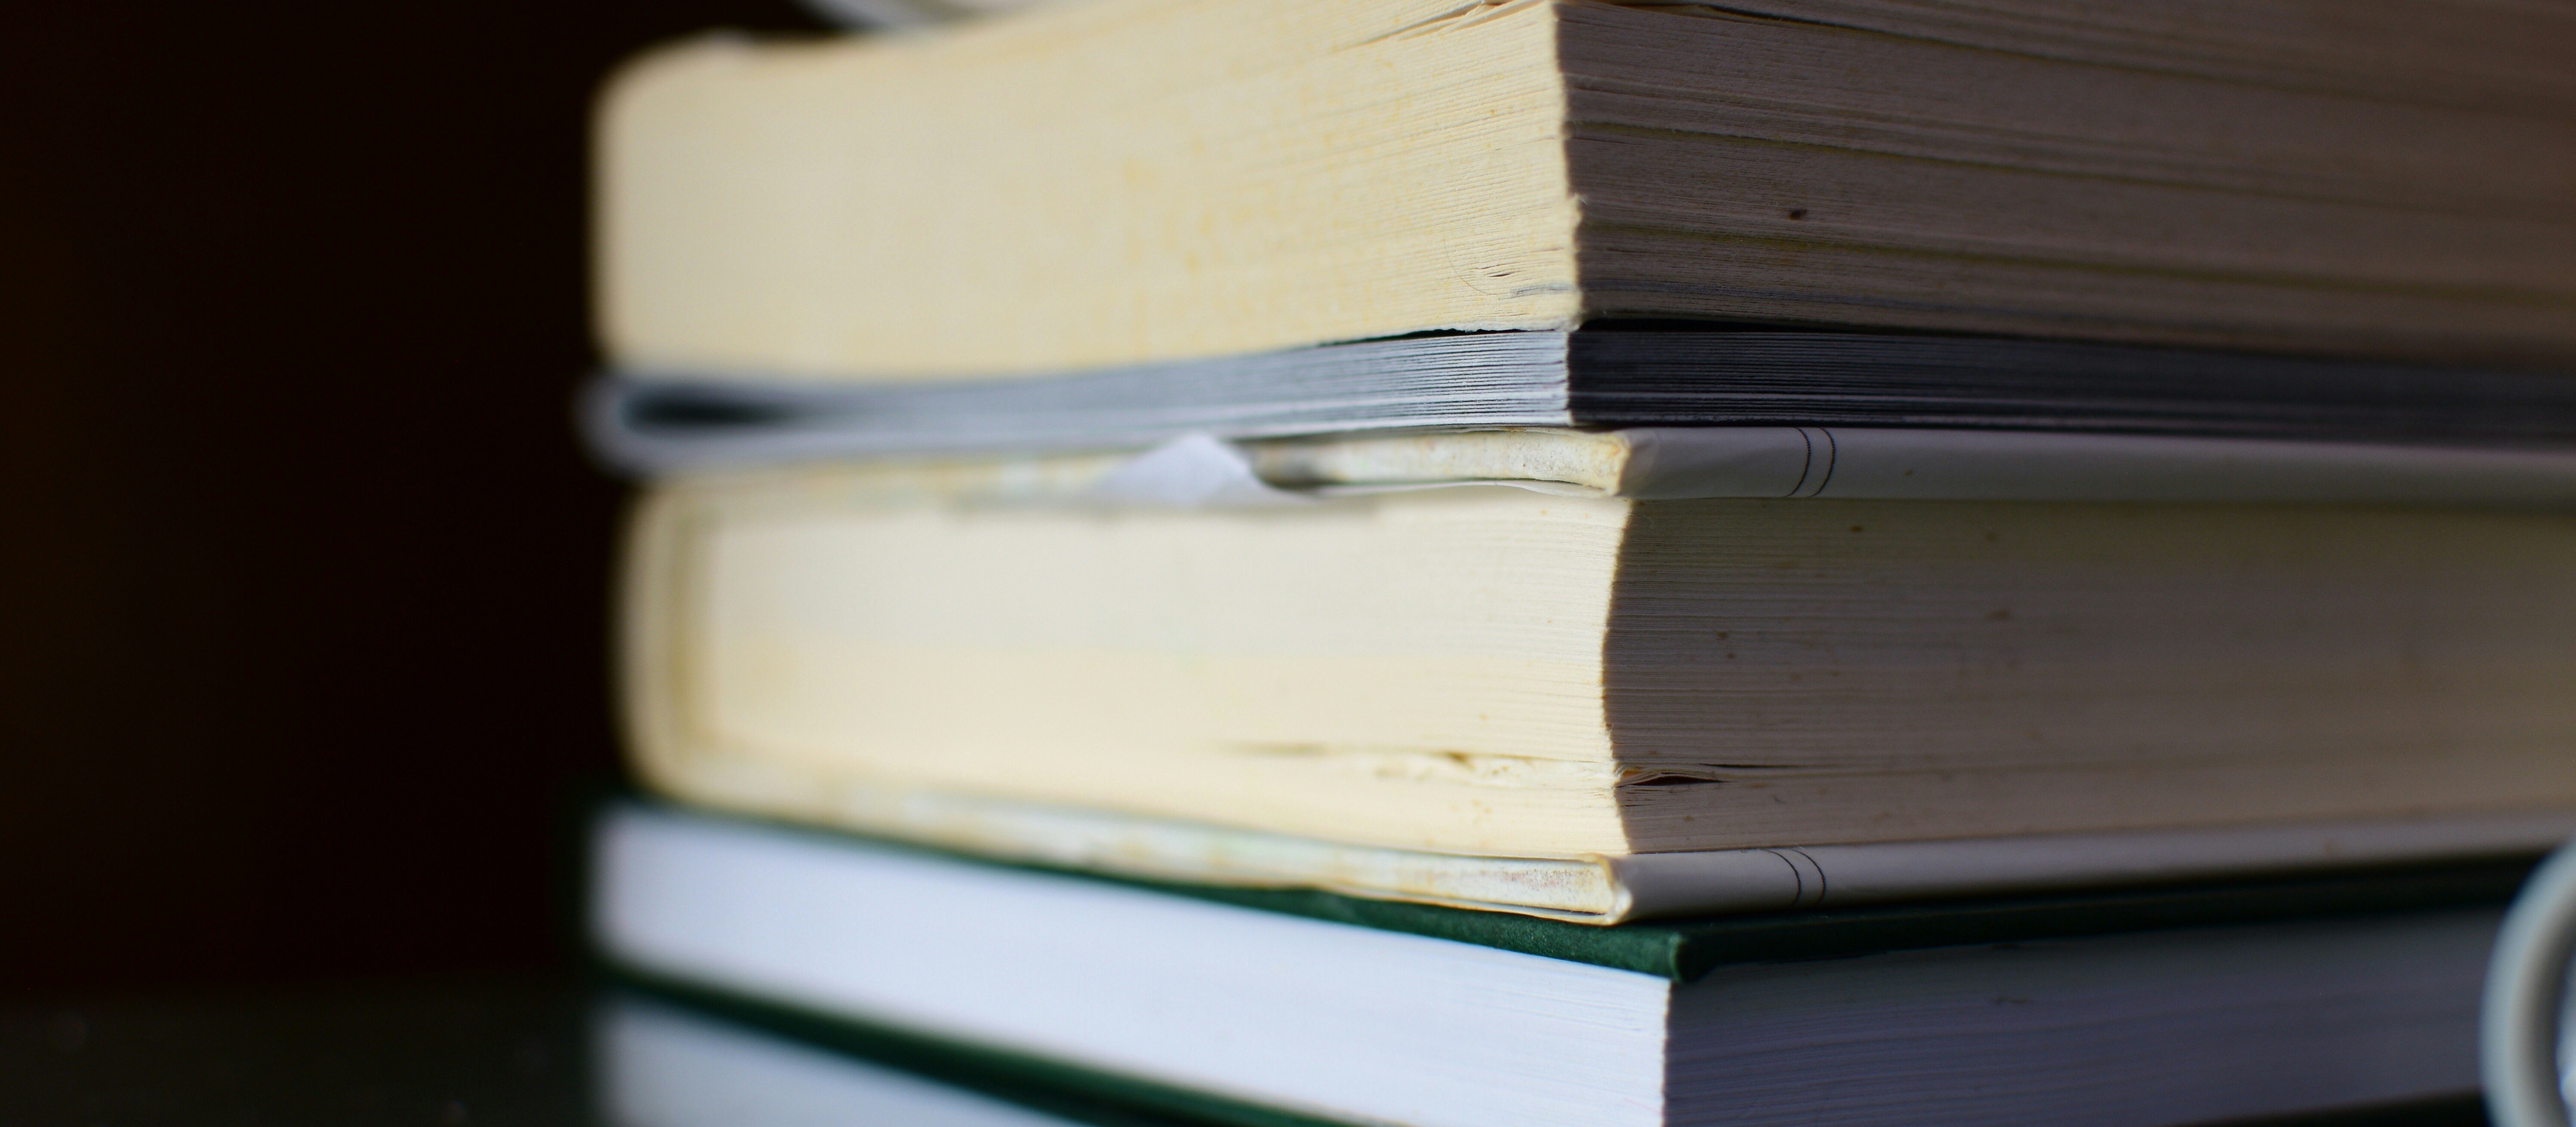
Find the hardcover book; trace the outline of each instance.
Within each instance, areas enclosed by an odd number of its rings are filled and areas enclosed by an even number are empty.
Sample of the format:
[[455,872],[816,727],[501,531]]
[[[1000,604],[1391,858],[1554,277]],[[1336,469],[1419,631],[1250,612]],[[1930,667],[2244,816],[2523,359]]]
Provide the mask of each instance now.
[[2398,870],[2365,877],[1611,928],[1296,893],[1120,884],[646,808],[611,810],[598,825],[592,925],[600,953],[620,972],[662,993],[901,1059],[953,1056],[999,1082],[1040,1081],[1238,1127],[1319,1122],[1450,1126],[1901,1121],[1919,1124],[2182,1124],[2419,1103],[2474,1092],[2477,989],[2499,910],[2525,866]]

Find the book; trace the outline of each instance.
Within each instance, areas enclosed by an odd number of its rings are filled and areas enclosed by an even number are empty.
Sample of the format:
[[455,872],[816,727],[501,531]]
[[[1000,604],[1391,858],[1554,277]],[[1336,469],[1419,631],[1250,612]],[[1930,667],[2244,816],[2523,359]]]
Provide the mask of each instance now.
[[630,804],[609,808],[597,825],[591,922],[597,950],[616,973],[661,995],[872,1052],[953,1057],[1000,1083],[1041,1082],[1217,1123],[1555,1124],[1848,1122],[2177,1124],[2412,1104],[2474,1092],[2477,988],[2500,908],[2527,865],[2392,870],[2374,875],[1961,905],[1590,928],[1497,914],[1256,890],[1152,886],[975,862],[912,849]]
[[[820,1127],[858,1122],[945,1127],[1033,1127],[1079,1123],[1107,1127],[1211,1127],[1315,1127],[1311,1117],[1231,1107],[1212,1115],[1186,1093],[1170,1093],[1164,1103],[1193,1103],[1192,1114],[1147,1112],[1091,1094],[1095,1088],[1120,1088],[1116,1081],[1090,1073],[1056,1085],[1012,1084],[1008,1099],[996,1098],[1001,1080],[982,1055],[771,1008],[698,996],[683,1004],[658,991],[631,990],[603,1010],[591,1052],[598,1063],[600,1120],[615,1127],[724,1127],[749,1122],[774,1127]],[[2485,1127],[2488,1121],[2476,1095],[2452,1095],[2348,1109],[2234,1121],[2237,1127]],[[901,1070],[879,1063],[888,1052],[902,1061]]]
[[[755,1025],[634,990],[611,992],[594,1010],[591,1043],[599,1119],[609,1127],[835,1127],[858,1123],[902,1124],[908,1127],[1185,1127],[1206,1121],[1147,1112],[1058,1087],[1012,1082],[989,1071],[940,1066],[964,1055],[933,1059],[870,1039],[868,1048],[900,1058],[894,1063],[775,1033],[776,1019]],[[828,1044],[852,1039],[834,1029],[818,1039]]]
[[615,367],[702,380],[896,381],[1018,375],[1236,355],[1437,330],[1565,330],[1610,318],[1685,318],[1759,325],[1923,330],[2476,364],[2564,364],[2576,359],[2576,111],[2562,61],[2576,46],[2576,17],[2556,8],[2422,0],[2362,11],[2286,0],[2109,16],[2045,1],[1775,0],[1720,6],[1427,0],[1095,0],[899,35],[766,43],[706,37],[643,57],[612,82],[598,112],[598,325]]
[[[635,766],[650,787],[696,803],[983,850],[1211,880],[1302,884],[1606,921],[1652,915],[2537,849],[2576,829],[2576,694],[2576,528],[2556,506],[1778,498],[1815,448],[1797,430],[1613,436],[1516,432],[1289,445],[1242,454],[1236,479],[1203,479],[1212,440],[1141,457],[812,467],[673,477],[645,495],[629,549],[622,673]],[[1770,481],[1774,498],[1638,500],[1615,490],[1734,475]],[[1977,475],[1867,446],[1854,442],[1852,483]],[[1279,489],[1251,470],[1282,478],[1368,481],[1346,494]],[[2085,484],[2080,453],[2050,479],[2111,496],[2122,474]],[[1642,448],[1670,475],[1623,483]]]
[[897,455],[1098,450],[1141,446],[1195,433],[1237,439],[1433,428],[1814,425],[2192,436],[2551,449],[2576,438],[2576,377],[2542,371],[2499,371],[1996,338],[1595,326],[1572,332],[1455,333],[1045,376],[832,386],[786,380],[717,380],[635,370],[597,382],[585,400],[584,423],[594,447],[610,465],[647,475],[712,465]]

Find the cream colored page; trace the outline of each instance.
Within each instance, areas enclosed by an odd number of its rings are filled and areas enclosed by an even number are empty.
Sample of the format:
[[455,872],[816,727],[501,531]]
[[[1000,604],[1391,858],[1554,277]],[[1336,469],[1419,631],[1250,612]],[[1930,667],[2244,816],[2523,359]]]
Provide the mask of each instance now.
[[2294,89],[2349,92],[2387,101],[2553,114],[2576,105],[2576,75],[2565,64],[2576,43],[2576,11],[2562,4],[2487,3],[2452,0],[2377,0],[2364,4],[2311,0],[2165,0],[2152,4],[2107,4],[2085,0],[1737,0],[1722,7],[1730,12],[1876,31],[1994,50],[2158,72],[2197,74]]
[[1609,710],[1624,762],[1726,764],[1715,776],[1753,778],[1781,771],[1864,773],[2014,767],[2177,769],[2195,762],[2328,761],[2354,772],[2460,763],[2470,776],[2499,756],[2539,760],[2576,744],[2576,521],[2559,514],[2336,506],[2051,504],[1823,500],[1644,502],[1625,553],[1611,636]]
[[862,515],[768,511],[715,517],[705,542],[672,695],[697,753],[717,760],[741,753],[820,782],[942,787],[1408,845],[1504,851],[1618,849],[1597,677],[1602,623],[1626,503],[1495,488],[1323,503],[1288,512],[1224,513],[1052,508],[922,508]]
[[1562,93],[1549,59],[1554,15],[1545,5],[1353,4],[1336,0],[1101,0],[914,37],[769,47],[710,40],[649,56],[614,83],[600,116],[599,325],[616,362],[635,367],[844,379],[1002,374],[1242,352],[1437,327],[1562,326],[1572,317],[1572,214],[1561,154]]
[[1589,316],[1675,316],[1933,329],[2466,363],[2564,365],[2576,352],[2576,127],[2547,115],[2471,112],[2014,56],[1797,22],[1708,18],[1576,4],[1560,28],[1569,93],[1571,182],[1585,203],[1579,269]]

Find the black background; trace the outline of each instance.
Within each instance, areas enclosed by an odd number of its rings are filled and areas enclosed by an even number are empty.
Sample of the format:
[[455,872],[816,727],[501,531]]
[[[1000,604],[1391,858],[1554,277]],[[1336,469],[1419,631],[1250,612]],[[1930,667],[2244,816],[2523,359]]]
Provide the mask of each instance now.
[[536,968],[567,963],[560,848],[571,801],[616,768],[605,672],[607,579],[622,489],[584,462],[568,426],[571,391],[596,362],[585,317],[585,133],[591,93],[615,61],[650,43],[709,27],[811,28],[789,0],[559,4],[49,6],[6,36],[5,293],[0,293],[0,488],[6,495],[0,687],[0,991],[23,998],[188,985]]

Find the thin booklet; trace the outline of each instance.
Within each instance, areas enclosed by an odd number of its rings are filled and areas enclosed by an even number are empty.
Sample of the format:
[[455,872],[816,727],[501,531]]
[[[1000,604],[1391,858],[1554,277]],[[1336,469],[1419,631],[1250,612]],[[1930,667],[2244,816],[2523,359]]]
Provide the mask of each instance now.
[[583,410],[590,440],[610,464],[641,472],[838,457],[1117,449],[1143,446],[1191,433],[1257,438],[1414,428],[1725,425],[1912,428],[2314,439],[2355,443],[2549,448],[2576,440],[2576,379],[2555,371],[2380,363],[2078,343],[1949,336],[1757,331],[1675,327],[1613,331],[1597,327],[1571,332],[1453,333],[1061,374],[886,383],[742,378],[739,374],[632,365],[593,388]]

